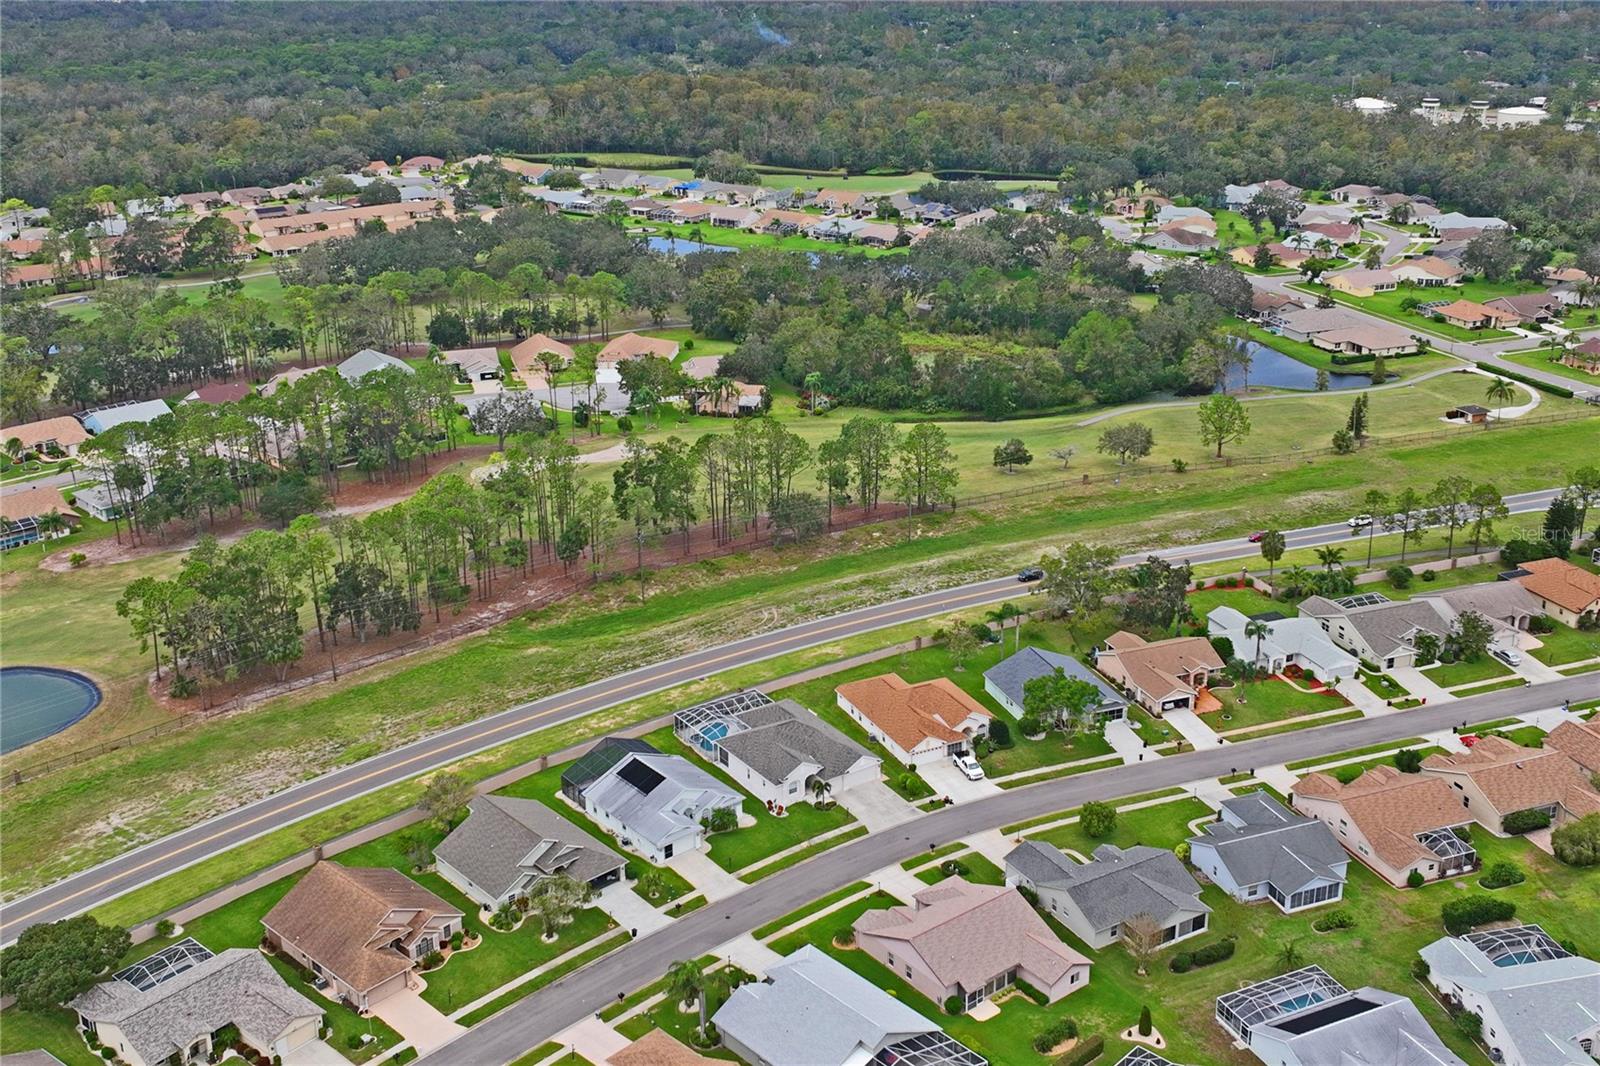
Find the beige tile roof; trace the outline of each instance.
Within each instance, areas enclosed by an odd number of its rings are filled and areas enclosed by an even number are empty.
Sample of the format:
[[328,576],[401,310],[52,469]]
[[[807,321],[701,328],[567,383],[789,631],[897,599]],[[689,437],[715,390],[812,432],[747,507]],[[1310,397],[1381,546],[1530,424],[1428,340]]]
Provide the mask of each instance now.
[[88,440],[89,435],[75,418],[68,416],[60,416],[41,420],[0,428],[0,443],[16,438],[20,440],[25,448],[31,448],[54,439],[63,448],[83,443]]
[[1600,720],[1592,719],[1586,722],[1564,722],[1549,733],[1544,739],[1545,747],[1561,751],[1591,773],[1600,773]]
[[1532,561],[1521,564],[1521,568],[1530,572],[1528,576],[1516,579],[1522,586],[1541,598],[1555,603],[1569,611],[1580,614],[1595,608],[1600,602],[1600,577],[1565,560],[1552,558]]
[[654,1029],[606,1059],[607,1066],[723,1066],[723,1060],[713,1059],[700,1054],[678,1040],[664,1030]]
[[1014,888],[973,884],[958,877],[950,879],[915,894],[915,906],[866,911],[854,924],[858,932],[906,942],[920,956],[940,982],[975,991],[993,977],[1018,965],[1050,984],[1058,980],[1074,967],[1091,961],[1061,941]]
[[676,357],[680,348],[678,342],[669,339],[649,337],[630,332],[613,338],[600,352],[597,358],[599,363],[618,362],[641,356],[656,356],[670,360]]
[[59,488],[47,486],[34,486],[8,491],[0,495],[0,513],[5,519],[13,521],[25,518],[36,518],[54,511],[65,517],[76,519],[77,515]]
[[1346,785],[1324,773],[1310,773],[1296,784],[1292,794],[1338,802],[1372,845],[1379,858],[1398,870],[1434,855],[1415,839],[1418,833],[1459,825],[1472,820],[1447,782],[1441,778],[1423,774],[1404,774],[1392,767],[1378,765]]
[[1436,256],[1429,255],[1406,261],[1394,269],[1398,271],[1403,269],[1410,268],[1444,279],[1448,279],[1461,276],[1464,271],[1458,266]]
[[327,861],[317,863],[263,918],[263,924],[357,990],[367,990],[410,968],[411,961],[385,945],[411,936],[431,917],[463,917],[449,903],[392,868],[350,868]]
[[908,752],[929,738],[955,743],[965,739],[958,726],[970,716],[992,717],[991,713],[947,678],[938,678],[912,685],[892,673],[845,683],[835,690],[903,749]]
[[1448,776],[1465,775],[1471,779],[1500,814],[1553,804],[1563,804],[1571,787],[1588,790],[1588,776],[1574,760],[1560,750],[1526,748],[1502,737],[1490,736],[1481,739],[1464,754],[1434,754],[1423,761],[1423,770]]
[[1190,691],[1195,687],[1178,679],[1181,675],[1191,674],[1195,669],[1221,670],[1225,665],[1205,637],[1182,637],[1148,643],[1134,634],[1119,632],[1108,638],[1107,645],[1112,648],[1131,682],[1142,691],[1154,698],[1163,697],[1174,691]]
[[1491,320],[1491,322],[1516,321],[1518,316],[1511,312],[1489,307],[1483,304],[1462,299],[1454,301],[1435,309],[1433,313],[1441,317],[1463,321]]

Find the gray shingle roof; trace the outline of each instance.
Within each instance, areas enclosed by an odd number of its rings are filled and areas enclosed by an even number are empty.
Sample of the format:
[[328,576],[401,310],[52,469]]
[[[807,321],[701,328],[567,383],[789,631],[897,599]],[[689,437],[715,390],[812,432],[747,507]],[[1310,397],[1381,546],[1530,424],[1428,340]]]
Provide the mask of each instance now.
[[[1410,999],[1375,987],[1364,987],[1267,1024],[1255,1026],[1251,1037],[1256,1040],[1265,1031],[1288,1045],[1296,1062],[1348,1066],[1465,1066],[1464,1062],[1445,1046]],[[1346,1002],[1357,1002],[1370,1008],[1350,1014]],[[1288,1022],[1293,1028],[1282,1028]]]
[[[742,799],[741,794],[680,756],[630,753],[585,790],[584,801],[626,827],[628,832],[657,846],[682,830],[699,824],[700,817],[714,807],[737,807]],[[623,776],[623,772],[633,763],[642,763],[662,778],[647,792],[643,792]]]
[[585,884],[624,865],[623,858],[537,800],[488,795],[472,799],[468,818],[435,848],[435,855],[495,897],[501,897],[529,872],[547,876],[563,872]]
[[809,944],[768,969],[766,981],[740,986],[713,1016],[719,1030],[772,1066],[835,1066],[864,1061],[885,1044],[908,1035],[939,1031],[939,1026]]
[[322,1009],[288,986],[257,950],[235,947],[143,992],[120,980],[97,984],[71,1002],[72,1008],[89,1021],[116,1023],[132,1047],[146,1063],[160,1062],[189,1045],[195,1039],[231,1023],[257,1046],[267,1047],[295,1021],[322,1015]]
[[1066,676],[1089,682],[1097,687],[1101,694],[1100,709],[1126,708],[1128,702],[1094,672],[1073,657],[1034,647],[1026,647],[998,663],[984,673],[985,681],[993,683],[1017,708],[1023,705],[1025,683],[1029,680],[1050,675],[1057,669],[1063,670]]
[[362,349],[338,364],[336,368],[339,374],[349,381],[356,381],[368,374],[383,369],[398,369],[408,373],[415,373],[412,367],[396,357],[371,349]]
[[1006,856],[1006,863],[1040,887],[1065,892],[1095,929],[1105,930],[1143,913],[1165,926],[1179,913],[1210,913],[1210,908],[1199,899],[1200,887],[1171,851],[1141,845],[1124,850],[1107,843],[1095,849],[1092,862],[1080,865],[1049,844],[1028,839]]
[[1442,637],[1448,634],[1450,625],[1433,599],[1421,599],[1374,604],[1362,607],[1346,608],[1332,601],[1319,597],[1311,597],[1300,605],[1301,613],[1319,617],[1342,616],[1379,657],[1385,657],[1397,651],[1412,650],[1414,635],[1420,630]]
[[1222,862],[1241,886],[1269,882],[1287,896],[1318,879],[1345,880],[1335,867],[1348,861],[1348,856],[1325,823],[1290,811],[1263,791],[1223,801],[1223,809],[1246,824],[1237,827],[1223,820],[1206,825],[1203,837],[1191,838],[1191,843],[1203,842],[1213,846]]
[[849,771],[863,758],[873,758],[866,749],[829,728],[812,712],[792,700],[749,709],[737,715],[747,730],[722,738],[720,745],[770,782],[782,782],[802,763],[820,765],[820,777],[832,779]]

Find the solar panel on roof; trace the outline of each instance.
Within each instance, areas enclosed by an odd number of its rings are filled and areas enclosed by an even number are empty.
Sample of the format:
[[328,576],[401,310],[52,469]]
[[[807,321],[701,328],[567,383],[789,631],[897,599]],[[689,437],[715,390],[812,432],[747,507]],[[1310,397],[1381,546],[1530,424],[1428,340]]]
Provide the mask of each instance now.
[[1322,1007],[1302,1012],[1272,1023],[1274,1027],[1296,1035],[1312,1032],[1327,1026],[1378,1008],[1381,1004],[1358,998],[1341,999]]
[[663,775],[652,767],[638,759],[632,759],[618,770],[618,776],[643,794],[648,795],[664,781]]

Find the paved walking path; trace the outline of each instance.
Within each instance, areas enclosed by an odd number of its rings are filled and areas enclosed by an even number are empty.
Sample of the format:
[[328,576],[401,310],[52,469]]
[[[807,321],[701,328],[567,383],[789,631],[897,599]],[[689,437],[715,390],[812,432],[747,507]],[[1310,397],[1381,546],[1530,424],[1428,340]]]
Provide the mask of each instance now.
[[1281,763],[1255,768],[1253,776],[1261,783],[1266,785],[1285,795],[1296,785],[1300,777]]

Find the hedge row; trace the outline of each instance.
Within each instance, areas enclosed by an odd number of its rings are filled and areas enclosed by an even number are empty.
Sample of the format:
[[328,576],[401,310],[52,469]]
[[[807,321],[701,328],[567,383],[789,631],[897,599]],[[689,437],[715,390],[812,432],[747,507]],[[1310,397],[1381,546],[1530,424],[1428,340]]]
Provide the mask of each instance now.
[[1173,957],[1168,967],[1175,973],[1184,973],[1191,969],[1203,967],[1228,959],[1234,954],[1235,941],[1230,937],[1200,947],[1191,952],[1180,952]]
[[1546,382],[1523,374],[1481,361],[1477,361],[1476,366],[1480,369],[1493,374],[1510,379],[1540,390],[1565,398],[1571,398],[1575,395],[1571,389]]

